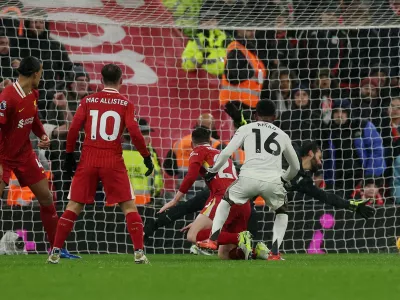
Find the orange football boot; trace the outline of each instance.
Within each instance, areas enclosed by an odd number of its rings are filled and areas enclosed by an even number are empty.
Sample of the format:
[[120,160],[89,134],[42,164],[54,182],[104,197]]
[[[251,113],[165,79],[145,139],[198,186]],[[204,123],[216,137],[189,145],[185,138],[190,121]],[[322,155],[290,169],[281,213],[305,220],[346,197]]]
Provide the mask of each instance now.
[[213,250],[217,250],[218,248],[217,242],[209,239],[203,241],[199,241],[196,243],[199,248]]
[[266,260],[272,261],[285,260],[285,259],[281,257],[280,253],[276,254],[273,254],[271,251],[268,256],[268,259]]

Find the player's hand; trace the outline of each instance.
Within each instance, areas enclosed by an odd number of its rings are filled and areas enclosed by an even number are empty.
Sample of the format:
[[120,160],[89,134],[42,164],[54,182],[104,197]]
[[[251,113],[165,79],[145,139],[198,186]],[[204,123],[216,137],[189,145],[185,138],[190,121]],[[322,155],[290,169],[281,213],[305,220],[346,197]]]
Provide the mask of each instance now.
[[367,220],[368,219],[371,217],[373,217],[375,213],[375,209],[372,207],[367,205],[367,203],[371,201],[371,199],[365,199],[363,200],[350,200],[350,202],[349,209],[355,212],[365,219]]
[[181,229],[180,232],[184,232],[189,231],[192,226],[193,223],[191,223]]
[[205,175],[204,174],[204,178],[206,182],[210,182],[217,174],[217,172],[213,172],[207,171]]
[[47,135],[43,135],[40,139],[39,144],[38,142],[38,147],[41,149],[48,149],[50,146],[50,140]]
[[174,207],[179,201],[176,201],[174,198],[173,200],[167,203],[162,207],[158,213],[162,213],[170,208]]
[[238,128],[241,126],[246,124],[246,122],[244,119],[242,110],[237,108],[236,105],[231,102],[229,102],[225,105],[224,109],[225,111],[232,119],[236,128]]
[[64,161],[63,168],[64,172],[66,173],[69,178],[72,178],[74,175],[77,165],[75,158],[74,153],[66,153],[66,156]]
[[154,165],[152,161],[151,155],[149,156],[144,158],[144,163],[148,170],[147,171],[145,174],[146,177],[152,174],[154,170]]

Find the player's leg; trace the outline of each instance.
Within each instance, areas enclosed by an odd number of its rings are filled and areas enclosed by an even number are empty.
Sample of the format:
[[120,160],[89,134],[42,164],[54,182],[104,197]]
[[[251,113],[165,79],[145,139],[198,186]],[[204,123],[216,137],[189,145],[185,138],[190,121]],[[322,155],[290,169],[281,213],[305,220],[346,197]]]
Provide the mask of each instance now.
[[40,204],[40,215],[43,226],[46,232],[51,246],[53,246],[55,237],[58,220],[58,216],[53,201],[53,196],[49,188],[49,183],[46,177],[45,172],[42,166],[33,152],[32,154],[23,165],[19,165],[13,170],[21,186],[28,186]]
[[231,185],[228,189],[223,199],[219,205],[216,211],[215,217],[213,221],[212,232],[210,238],[211,241],[217,241],[219,235],[223,226],[229,215],[231,207],[234,204],[242,205],[248,202],[248,199],[252,198],[258,194],[258,192],[254,185],[255,180],[251,180],[244,177],[241,177]]
[[131,183],[125,166],[121,166],[121,168],[112,169],[106,168],[101,168],[99,171],[99,175],[103,185],[108,204],[119,204],[120,207],[124,214],[126,219],[127,229],[130,235],[134,247],[135,257],[135,263],[142,264],[147,264],[149,261],[144,254],[143,231],[143,223],[133,199],[135,198]]
[[210,218],[203,214],[199,214],[193,223],[188,232],[187,236],[187,240],[192,243],[196,243],[198,241],[197,238],[198,233],[202,230],[209,229],[212,227],[212,221]]
[[205,205],[208,198],[209,198],[210,192],[208,188],[206,188],[198,192],[197,192],[195,196],[184,202],[181,202],[177,205],[160,214],[155,215],[156,219],[154,222],[146,223],[145,230],[145,238],[152,236],[157,229],[172,223],[186,215],[190,213],[194,213],[200,211]]
[[57,225],[57,229],[54,246],[48,259],[48,263],[57,264],[61,254],[61,250],[67,238],[73,229],[75,223],[85,204],[90,204],[94,203],[94,197],[98,182],[98,168],[79,165],[76,171],[72,181],[68,197],[70,201],[69,202]]
[[[140,264],[149,264],[148,260],[144,253],[143,230],[143,223],[141,217],[138,212],[138,211],[133,199],[129,201],[121,202],[119,204],[126,218],[126,222],[127,228],[131,238],[134,248],[135,256],[135,263]],[[106,193],[107,196],[107,190]]]
[[280,255],[279,250],[284,238],[288,223],[288,219],[286,197],[286,192],[282,184],[276,184],[266,183],[261,196],[265,199],[267,204],[271,209],[275,211],[275,218],[273,228],[273,233],[272,246],[271,251],[269,255],[269,260],[282,260]]

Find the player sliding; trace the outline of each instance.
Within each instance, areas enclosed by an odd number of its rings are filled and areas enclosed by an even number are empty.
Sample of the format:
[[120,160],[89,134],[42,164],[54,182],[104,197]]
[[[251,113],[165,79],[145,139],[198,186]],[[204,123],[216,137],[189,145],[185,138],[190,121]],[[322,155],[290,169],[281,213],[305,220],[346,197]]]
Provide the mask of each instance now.
[[[204,207],[196,219],[191,225],[187,236],[188,240],[193,243],[203,240],[209,236],[216,210],[228,188],[237,178],[236,170],[232,161],[227,159],[219,172],[215,176],[213,180],[207,183],[210,190],[210,195]],[[208,167],[214,163],[220,154],[220,151],[210,146],[211,130],[200,127],[193,130],[192,135],[192,146],[193,150],[190,155],[189,162],[189,169],[174,199],[163,206],[159,212],[161,213],[177,204],[188,191],[197,179],[199,175],[204,176]],[[219,250],[219,256],[224,259],[228,259],[230,251],[238,247],[243,251],[245,259],[248,259],[252,252],[251,241],[251,236],[247,229],[248,222],[251,211],[250,203],[248,202],[243,205],[233,205],[223,229],[218,238]],[[263,243],[258,243],[255,250],[255,254],[262,258],[266,259],[268,250]]]
[[[276,215],[273,228],[273,239],[272,248],[268,260],[281,260],[279,248],[283,240],[288,222],[286,194],[282,181],[287,182],[296,176],[300,168],[299,160],[288,135],[271,123],[275,120],[276,109],[274,103],[269,100],[258,101],[256,109],[257,117],[257,122],[240,127],[225,149],[220,154],[214,165],[205,176],[207,180],[212,180],[217,174],[235,150],[243,145],[246,159],[241,169],[239,179],[229,187],[223,199],[217,209],[213,223],[210,239],[197,243],[200,248],[217,249],[217,240],[223,226],[228,217],[232,204],[246,204],[249,199],[259,195],[263,197],[270,209],[275,211]],[[288,170],[283,174],[282,170],[282,153],[289,164]]]
[[[13,84],[6,87],[0,96],[0,195],[2,195],[5,187],[8,183],[12,172],[16,175],[21,187],[28,186],[37,199],[40,205],[40,215],[43,226],[47,234],[49,242],[53,247],[58,219],[56,210],[53,202],[53,198],[44,170],[32,148],[31,142],[29,136],[32,131],[40,140],[38,147],[44,149],[49,147],[50,141],[45,132],[42,124],[38,116],[38,110],[37,103],[39,94],[37,89],[40,81],[43,69],[41,63],[37,58],[29,56],[22,60],[18,69],[19,75],[18,80]],[[61,254],[63,258],[80,258],[72,255],[63,249]]]
[[[48,259],[49,263],[58,264],[60,256],[60,249],[73,228],[74,223],[82,210],[85,204],[93,204],[96,190],[99,180],[103,184],[108,204],[114,204],[118,203],[126,217],[127,227],[133,243],[135,253],[134,257],[135,263],[142,264],[149,263],[143,251],[143,224],[134,202],[134,196],[122,156],[121,136],[126,126],[130,134],[132,142],[144,158],[144,162],[148,170],[145,175],[149,176],[153,171],[154,167],[148,150],[134,115],[134,105],[118,92],[122,83],[122,71],[116,64],[108,64],[103,67],[101,72],[104,89],[100,92],[93,94],[82,99],[69,130],[67,141],[66,157],[64,167],[67,174],[73,178],[71,186],[68,205],[58,224],[55,239],[54,246]],[[74,175],[76,164],[73,154],[79,132],[84,125],[85,137],[80,162]]]

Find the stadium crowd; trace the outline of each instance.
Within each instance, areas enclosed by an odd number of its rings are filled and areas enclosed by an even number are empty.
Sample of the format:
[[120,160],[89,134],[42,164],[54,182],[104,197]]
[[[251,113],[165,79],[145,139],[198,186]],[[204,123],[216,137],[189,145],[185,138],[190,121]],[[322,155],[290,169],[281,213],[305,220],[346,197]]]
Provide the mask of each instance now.
[[[254,120],[254,108],[259,99],[272,99],[277,107],[276,123],[297,143],[315,139],[323,150],[323,170],[315,174],[316,185],[336,192],[347,198],[370,198],[377,206],[393,201],[400,203],[400,47],[400,28],[372,29],[328,29],[286,30],[285,26],[297,19],[301,19],[306,11],[314,16],[318,24],[355,25],[368,24],[368,18],[372,18],[364,1],[329,1],[324,10],[318,10],[320,1],[253,1],[163,0],[165,7],[171,11],[178,25],[207,26],[218,29],[185,30],[189,41],[182,55],[182,68],[189,72],[201,69],[220,78],[220,105],[237,122],[231,108],[241,109],[247,122]],[[50,37],[48,21],[28,19],[22,21],[6,13],[2,14],[0,26],[0,91],[17,77],[16,69],[22,57],[33,55],[43,62],[43,74],[38,102],[42,121],[52,142],[49,153],[39,153],[44,166],[48,166],[57,199],[64,200],[70,184],[61,170],[68,127],[80,100],[92,92],[89,75],[82,65],[73,63],[63,45]],[[190,141],[185,137],[174,143],[161,168],[158,155],[147,140],[157,170],[149,181],[143,182],[142,171],[142,162],[129,144],[127,135],[123,158],[130,164],[139,166],[130,171],[134,187],[143,194],[140,205],[157,202],[159,198],[169,199],[167,194],[162,197],[163,183],[162,176],[164,172],[179,179],[183,178],[190,150]],[[229,26],[231,22],[251,23],[256,26],[267,16],[280,30],[221,30],[218,26]],[[213,134],[213,146],[222,147],[212,115],[205,114],[193,125],[209,128]],[[387,0],[385,12],[400,20],[399,1]],[[0,8],[14,7],[12,14],[25,9],[20,1],[6,1]],[[152,130],[143,118],[139,124],[144,135],[149,136]],[[192,18],[177,15],[184,5],[191,8]],[[238,169],[244,160],[239,150],[234,159]],[[46,11],[37,10],[27,13],[45,18]],[[10,203],[22,203],[25,199],[14,200],[11,196]],[[350,11],[357,11],[356,18],[349,15]]]

